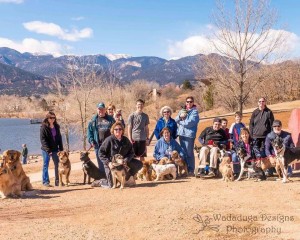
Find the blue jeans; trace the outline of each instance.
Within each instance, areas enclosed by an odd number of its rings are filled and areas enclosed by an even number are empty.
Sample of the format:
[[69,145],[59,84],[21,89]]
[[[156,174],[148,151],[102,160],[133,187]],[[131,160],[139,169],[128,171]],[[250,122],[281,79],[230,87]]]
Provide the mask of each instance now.
[[233,168],[233,172],[234,174],[239,173],[240,173],[241,169],[240,162],[238,157],[236,153],[237,152],[232,151],[232,156]]
[[[50,156],[46,151],[42,150],[43,162],[42,182],[44,184],[48,184],[50,183],[48,169],[50,160]],[[58,186],[59,182],[58,168],[59,160],[58,155],[57,157],[57,152],[52,152],[52,159],[54,163],[55,171],[55,185]]]
[[27,156],[23,156],[22,159],[22,164],[27,164]]
[[179,136],[179,140],[180,144],[184,151],[186,155],[186,161],[188,168],[188,172],[190,172],[194,173],[195,165],[194,148],[194,144],[195,138],[191,138],[182,136]]
[[99,154],[99,148],[94,148],[95,153],[98,165],[100,172],[105,172],[105,168],[103,163],[100,159]]

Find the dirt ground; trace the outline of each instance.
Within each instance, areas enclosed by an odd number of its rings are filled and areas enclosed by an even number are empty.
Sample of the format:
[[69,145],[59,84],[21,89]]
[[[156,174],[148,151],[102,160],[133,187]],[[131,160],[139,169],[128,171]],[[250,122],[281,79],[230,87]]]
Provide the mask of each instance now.
[[[93,188],[89,185],[82,185],[83,177],[82,169],[72,170],[70,179],[72,184],[68,187],[58,187],[44,188],[39,181],[33,183],[34,191],[26,193],[22,198],[0,200],[0,239],[73,239],[140,239],[211,239],[226,240],[241,239],[245,240],[262,239],[266,240],[281,239],[300,240],[300,171],[296,172],[292,178],[293,182],[283,184],[277,181],[274,177],[262,182],[257,182],[244,180],[240,182],[224,182],[219,179],[197,179],[193,177],[178,179],[174,181],[163,181],[155,182],[137,181],[137,186],[132,188],[118,189],[111,189]],[[33,161],[24,167],[26,173],[30,174],[41,171],[41,161]],[[72,163],[79,162],[78,153],[71,154]],[[153,147],[149,149],[149,156],[152,155]],[[202,129],[207,121],[203,121]],[[53,171],[52,163],[49,170]]]

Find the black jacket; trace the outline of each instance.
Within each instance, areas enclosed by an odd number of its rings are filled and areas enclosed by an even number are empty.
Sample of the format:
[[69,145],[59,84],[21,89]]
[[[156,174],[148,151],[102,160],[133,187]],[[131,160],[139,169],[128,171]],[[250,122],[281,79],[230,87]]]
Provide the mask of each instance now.
[[206,127],[201,133],[198,139],[201,144],[206,145],[208,144],[211,139],[213,141],[217,144],[227,144],[228,140],[227,135],[226,137],[226,132],[221,128],[218,130],[214,130],[213,127]]
[[62,151],[63,151],[63,147],[62,138],[60,131],[60,126],[57,124],[54,125],[56,130],[56,133],[55,142],[52,136],[51,129],[46,124],[42,124],[40,129],[40,133],[41,149],[49,153],[53,152]]
[[114,135],[110,135],[112,136],[107,137],[102,144],[99,150],[99,158],[103,161],[107,162],[111,162],[111,158],[116,154],[121,154],[124,158],[125,162],[129,162],[133,159],[134,155],[134,151],[133,150],[132,145],[128,138],[124,136],[122,136],[121,141],[117,140],[117,139]]
[[270,133],[272,129],[272,125],[274,120],[274,116],[272,112],[269,108],[266,107],[263,111],[259,110],[258,108],[254,110],[251,117],[249,126],[250,134],[252,138],[264,138],[266,137],[268,133]]

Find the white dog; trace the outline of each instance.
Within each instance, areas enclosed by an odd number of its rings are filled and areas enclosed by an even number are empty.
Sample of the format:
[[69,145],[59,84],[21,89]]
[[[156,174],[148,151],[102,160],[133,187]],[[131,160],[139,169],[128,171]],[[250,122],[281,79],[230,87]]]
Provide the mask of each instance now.
[[172,176],[174,181],[176,179],[176,175],[177,169],[175,165],[173,164],[160,165],[156,164],[152,164],[152,166],[155,171],[157,176],[155,180],[156,181],[157,181],[164,178],[162,177],[169,174],[173,175]]

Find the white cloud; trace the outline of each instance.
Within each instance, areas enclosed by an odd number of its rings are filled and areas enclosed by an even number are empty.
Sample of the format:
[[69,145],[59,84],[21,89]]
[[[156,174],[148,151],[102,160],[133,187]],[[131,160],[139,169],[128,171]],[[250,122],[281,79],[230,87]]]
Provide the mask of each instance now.
[[14,41],[6,38],[0,38],[0,47],[6,47],[14,49],[22,53],[26,52],[44,54],[51,54],[56,57],[58,57],[62,55],[63,50],[65,50],[65,47],[57,43],[50,41],[41,41],[34,39],[30,38],[26,38],[21,41],[21,42]]
[[70,18],[72,19],[70,20],[76,21],[80,21],[85,19],[85,17],[81,16],[77,17]]
[[[215,30],[213,25],[206,25],[207,32],[197,35],[189,37],[181,41],[170,41],[168,48],[168,53],[171,58],[190,56],[198,54],[205,54],[216,53],[216,50],[208,39],[211,32]],[[277,30],[271,29],[268,37],[259,49],[258,54],[262,55],[270,45],[271,46],[275,38],[280,34],[284,35],[285,41],[283,45],[279,48],[274,51],[274,54],[279,55],[283,58],[282,60],[297,56],[300,57],[300,37],[294,33],[282,30]],[[216,43],[219,48],[224,49],[223,45],[210,35],[210,39]]]
[[0,3],[9,3],[20,4],[24,2],[24,0],[0,0]]
[[71,30],[63,29],[58,25],[57,24],[38,21],[31,21],[33,22],[29,22],[23,23],[23,25],[27,30],[41,34],[43,34],[57,37],[64,40],[73,41],[78,41],[83,38],[89,38],[93,35],[93,30],[90,28],[84,28],[80,30],[74,29]]

